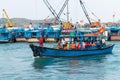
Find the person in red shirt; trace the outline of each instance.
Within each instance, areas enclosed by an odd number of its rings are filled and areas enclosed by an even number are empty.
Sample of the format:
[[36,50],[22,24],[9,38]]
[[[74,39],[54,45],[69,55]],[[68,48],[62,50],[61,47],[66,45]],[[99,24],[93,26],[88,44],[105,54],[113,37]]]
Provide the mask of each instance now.
[[80,49],[81,45],[80,42],[78,42],[77,47],[77,49]]
[[58,46],[57,44],[56,49],[62,49],[62,47],[60,43],[60,40],[58,40]]
[[44,37],[42,35],[39,39],[39,45],[43,47],[44,39]]

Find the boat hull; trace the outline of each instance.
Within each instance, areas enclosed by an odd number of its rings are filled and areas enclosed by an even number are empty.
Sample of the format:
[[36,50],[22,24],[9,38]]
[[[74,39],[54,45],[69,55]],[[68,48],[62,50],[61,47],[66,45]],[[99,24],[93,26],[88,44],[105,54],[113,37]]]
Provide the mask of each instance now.
[[35,57],[38,56],[42,57],[40,56],[44,56],[59,57],[76,57],[86,55],[94,55],[99,54],[112,53],[113,47],[115,45],[107,45],[106,47],[97,49],[81,49],[77,50],[79,49],[73,50],[68,50],[60,49],[48,48],[44,47],[36,46],[32,44],[30,44],[30,48],[31,48],[33,52],[33,56]]
[[37,43],[40,41],[36,38],[30,38],[26,40],[28,43],[38,42]]
[[16,41],[19,42],[26,42],[26,38],[16,38]]
[[0,40],[0,43],[9,43],[11,41],[7,40]]
[[120,35],[115,35],[117,36],[111,36],[111,41],[120,41]]

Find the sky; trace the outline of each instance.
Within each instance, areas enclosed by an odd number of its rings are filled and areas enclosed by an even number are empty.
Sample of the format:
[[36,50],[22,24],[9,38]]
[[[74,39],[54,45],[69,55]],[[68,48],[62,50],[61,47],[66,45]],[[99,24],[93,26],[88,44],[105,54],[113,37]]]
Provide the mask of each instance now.
[[[0,0],[0,18],[1,18],[5,17],[2,14],[2,9],[5,9],[7,13],[10,18],[25,18],[35,20],[39,20],[47,18],[48,15],[50,17],[48,18],[54,17],[44,3],[43,0]],[[99,19],[101,19],[102,22],[109,22],[116,21],[120,20],[120,0],[82,0],[91,19],[92,17],[92,20],[97,21]],[[84,14],[80,4],[79,1],[80,0],[69,0],[69,16],[71,17],[69,17],[72,21],[73,22],[79,22],[81,20],[85,20],[83,21],[87,22],[87,20]],[[65,0],[48,0],[52,6],[56,11],[57,14],[60,10]],[[66,19],[66,15],[65,14],[67,10],[65,9],[63,13],[61,14],[61,18],[64,19]],[[94,15],[91,14],[94,13]],[[112,16],[115,15],[114,17]]]

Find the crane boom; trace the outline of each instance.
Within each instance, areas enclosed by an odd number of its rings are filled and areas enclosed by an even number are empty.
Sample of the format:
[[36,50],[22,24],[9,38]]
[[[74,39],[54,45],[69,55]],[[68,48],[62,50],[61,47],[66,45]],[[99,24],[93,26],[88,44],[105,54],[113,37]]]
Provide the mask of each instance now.
[[43,0],[45,4],[51,12],[56,19],[56,20],[60,22],[59,18],[57,14],[53,8],[47,0]]
[[6,9],[3,9],[3,13],[7,20],[6,28],[7,27],[8,28],[9,27],[13,27],[14,25],[11,21],[7,14],[8,13],[4,10]]
[[82,1],[83,0],[79,0],[82,8],[84,12],[86,17],[90,24],[91,24],[91,22],[89,16],[85,7]]
[[58,14],[58,17],[60,17],[63,11],[68,3],[69,0],[65,0],[65,2],[62,7]]
[[68,3],[69,0],[65,0],[64,4],[63,5],[58,14],[57,14],[53,8],[47,0],[43,0],[45,4],[51,12],[56,19],[57,21],[61,22],[60,17],[63,11]]

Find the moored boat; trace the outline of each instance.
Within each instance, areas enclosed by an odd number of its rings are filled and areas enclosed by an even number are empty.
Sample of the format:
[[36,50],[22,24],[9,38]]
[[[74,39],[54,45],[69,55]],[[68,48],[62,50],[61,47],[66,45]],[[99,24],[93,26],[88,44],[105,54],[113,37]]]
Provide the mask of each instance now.
[[120,30],[119,26],[110,26],[110,35],[109,36],[111,41],[120,41]]
[[30,29],[26,31],[25,30],[25,35],[26,41],[31,43],[32,42],[39,42],[39,40],[38,40],[41,35],[42,30],[40,29]]
[[25,29],[21,27],[19,29],[19,27],[15,29],[16,31],[16,36],[15,34],[16,40],[16,42],[26,42],[25,33]]
[[10,31],[4,28],[0,28],[0,43],[3,42],[9,42],[10,38]]

